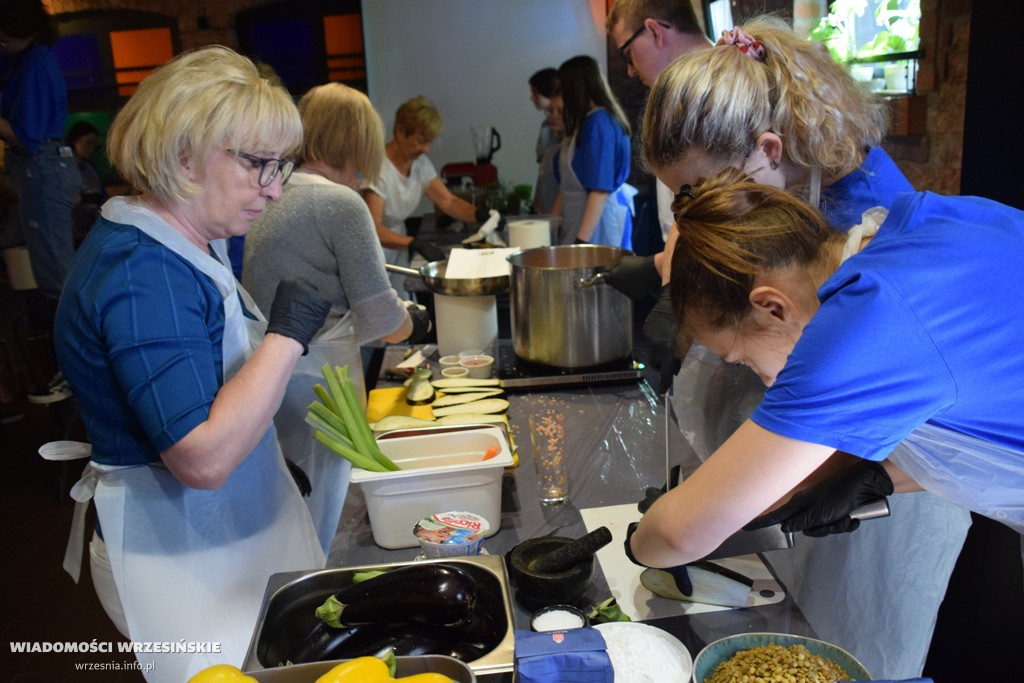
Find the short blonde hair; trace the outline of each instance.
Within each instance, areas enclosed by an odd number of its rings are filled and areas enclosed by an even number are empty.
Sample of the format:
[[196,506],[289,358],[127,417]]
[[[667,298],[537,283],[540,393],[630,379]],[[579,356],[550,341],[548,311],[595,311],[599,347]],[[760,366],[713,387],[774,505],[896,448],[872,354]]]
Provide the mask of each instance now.
[[349,160],[368,183],[375,183],[379,177],[384,155],[384,127],[380,117],[364,93],[339,83],[330,83],[313,88],[302,97],[298,105],[303,125],[304,137],[299,156],[301,160],[321,162],[338,169],[343,169]]
[[866,147],[879,145],[887,126],[887,111],[882,100],[853,80],[843,67],[833,61],[822,44],[801,39],[783,22],[772,16],[761,16],[741,28],[766,47],[764,61],[755,60],[733,45],[720,45],[681,56],[671,63],[656,80],[649,94],[643,122],[642,147],[647,166],[654,169],[672,167],[693,146],[708,153],[733,158],[747,155],[760,134],[771,130],[783,138],[787,158],[804,168],[820,168],[826,177],[844,174],[855,168]]
[[223,46],[209,46],[179,55],[144,79],[136,92],[116,117],[108,133],[108,157],[132,187],[166,202],[181,203],[200,193],[201,187],[187,178],[185,164],[203,165],[209,153],[230,148],[252,150],[283,149],[286,155],[296,150],[302,138],[301,120],[292,98],[286,91],[263,76],[252,61]]
[[398,109],[395,116],[395,130],[401,128],[402,132],[407,136],[419,133],[427,135],[432,138],[438,138],[443,131],[443,124],[440,114],[432,102],[425,97],[421,95],[404,102]]

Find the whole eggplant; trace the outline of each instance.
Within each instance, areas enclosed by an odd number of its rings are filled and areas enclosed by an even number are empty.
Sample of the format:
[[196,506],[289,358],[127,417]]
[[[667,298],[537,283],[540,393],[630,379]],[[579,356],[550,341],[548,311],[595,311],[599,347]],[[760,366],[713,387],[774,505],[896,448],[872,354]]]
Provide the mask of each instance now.
[[468,572],[457,566],[441,563],[428,563],[398,568],[349,586],[336,593],[317,610],[317,616],[329,625],[335,627],[377,623],[410,622],[421,622],[436,626],[447,626],[461,624],[470,618],[477,601],[475,580]]
[[416,655],[441,655],[452,656],[468,662],[477,658],[490,649],[464,642],[461,626],[439,627],[421,622],[367,624],[338,629],[321,623],[301,642],[290,652],[287,658],[292,664],[339,659],[347,659],[376,654],[386,648],[391,648],[397,656]]

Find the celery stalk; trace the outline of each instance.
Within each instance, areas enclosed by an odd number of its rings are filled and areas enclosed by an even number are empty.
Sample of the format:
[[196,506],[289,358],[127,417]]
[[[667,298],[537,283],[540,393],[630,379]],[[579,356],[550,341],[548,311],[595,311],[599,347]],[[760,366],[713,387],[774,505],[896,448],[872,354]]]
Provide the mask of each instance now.
[[365,456],[347,447],[339,441],[322,431],[316,430],[314,434],[315,438],[326,446],[351,462],[354,466],[365,470],[377,472],[387,471],[381,465],[371,458]]
[[393,471],[400,469],[397,465],[383,454],[379,447],[366,419],[360,402],[356,395],[354,385],[350,378],[350,370],[347,365],[337,369],[340,378],[343,397],[348,403],[349,410],[357,417],[356,422],[353,426],[353,430],[361,433],[361,437],[366,446],[366,453],[372,457],[388,470]]

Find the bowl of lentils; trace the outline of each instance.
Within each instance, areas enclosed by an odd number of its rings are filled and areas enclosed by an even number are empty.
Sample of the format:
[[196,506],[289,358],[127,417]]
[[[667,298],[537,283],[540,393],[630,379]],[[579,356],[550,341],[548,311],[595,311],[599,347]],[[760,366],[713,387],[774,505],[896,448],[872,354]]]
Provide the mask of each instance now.
[[871,681],[871,675],[858,660],[842,648],[820,640],[802,636],[773,633],[747,633],[726,637],[708,644],[694,660],[693,683],[739,683],[758,680],[788,683],[837,683],[841,681]]

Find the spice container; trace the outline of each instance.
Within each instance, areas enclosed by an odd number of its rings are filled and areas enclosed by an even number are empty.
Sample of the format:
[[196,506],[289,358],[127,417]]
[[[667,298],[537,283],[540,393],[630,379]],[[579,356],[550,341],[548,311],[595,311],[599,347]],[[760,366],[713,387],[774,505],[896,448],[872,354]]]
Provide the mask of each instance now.
[[549,606],[537,611],[531,619],[531,629],[537,632],[558,631],[576,628],[584,628],[589,626],[589,621],[585,614],[577,608],[570,605],[559,604]]
[[450,511],[429,516],[416,523],[412,532],[421,545],[421,555],[425,558],[435,558],[480,555],[482,541],[490,528],[488,521],[480,516],[469,512]]

